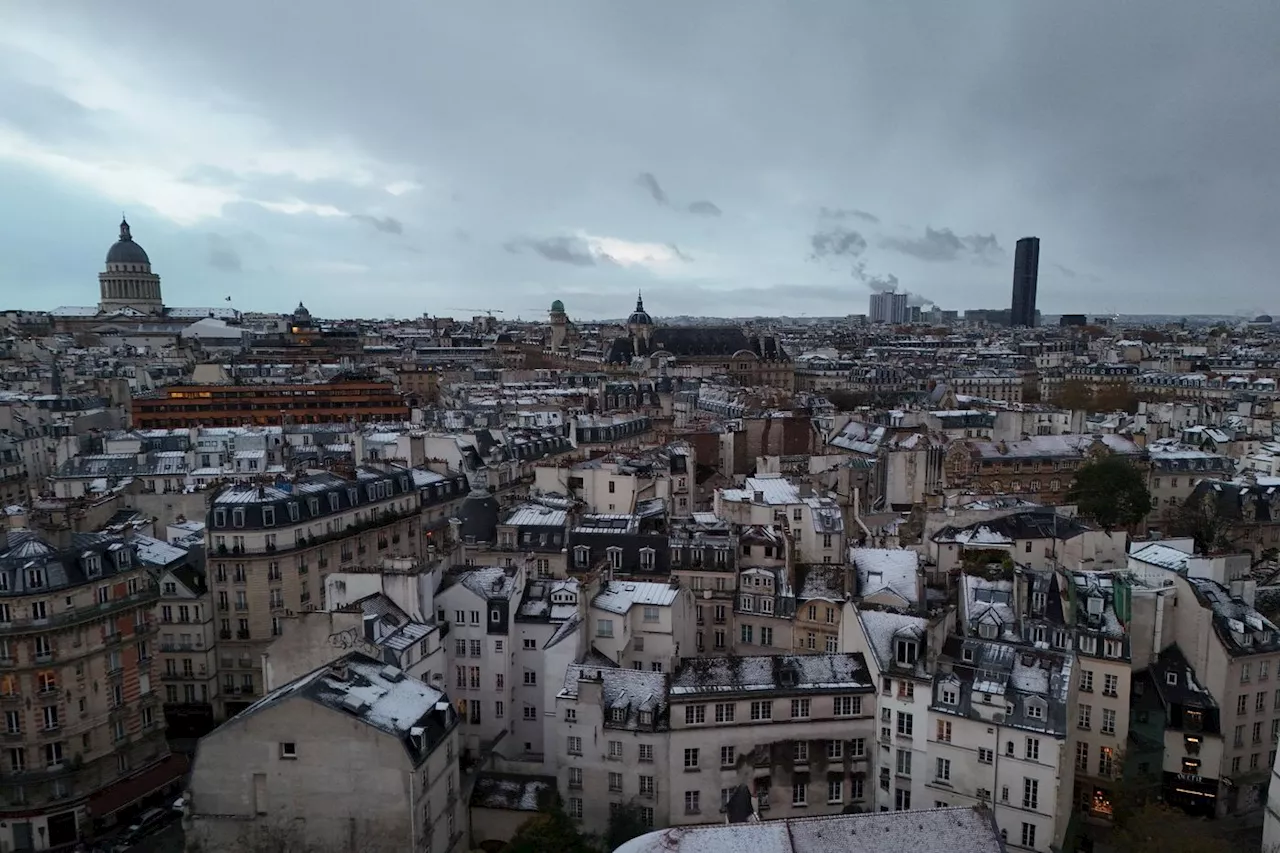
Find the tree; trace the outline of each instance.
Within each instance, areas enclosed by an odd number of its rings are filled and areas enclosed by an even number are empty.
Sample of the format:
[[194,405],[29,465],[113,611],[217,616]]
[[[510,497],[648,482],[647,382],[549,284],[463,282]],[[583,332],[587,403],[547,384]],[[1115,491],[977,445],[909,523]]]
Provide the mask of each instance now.
[[1094,411],[1103,412],[1123,411],[1132,414],[1137,413],[1139,400],[1138,396],[1129,385],[1122,383],[1109,383],[1098,390],[1093,399],[1092,407]]
[[572,820],[557,803],[532,817],[520,826],[505,848],[504,853],[545,853],[550,850],[556,853],[595,853]]
[[1229,853],[1233,846],[1213,830],[1207,821],[1193,818],[1181,811],[1158,802],[1151,802],[1140,807],[1131,814],[1123,825],[1117,826],[1109,845],[1113,849],[1130,853]]
[[1069,379],[1062,383],[1053,398],[1054,404],[1064,409],[1081,410],[1088,411],[1092,409],[1094,397],[1092,390],[1088,383],[1077,379]]
[[1229,540],[1230,522],[1219,513],[1216,499],[1217,491],[1210,490],[1204,493],[1192,495],[1189,499],[1169,515],[1169,532],[1173,535],[1193,538],[1196,552],[1205,553],[1232,547]]
[[649,831],[642,812],[640,806],[633,804],[623,804],[610,814],[605,836],[606,850],[615,850],[626,842]]
[[1112,453],[1095,459],[1080,468],[1066,498],[1078,506],[1080,514],[1092,519],[1106,530],[1121,527],[1131,528],[1142,522],[1152,509],[1153,503],[1142,472],[1125,459]]

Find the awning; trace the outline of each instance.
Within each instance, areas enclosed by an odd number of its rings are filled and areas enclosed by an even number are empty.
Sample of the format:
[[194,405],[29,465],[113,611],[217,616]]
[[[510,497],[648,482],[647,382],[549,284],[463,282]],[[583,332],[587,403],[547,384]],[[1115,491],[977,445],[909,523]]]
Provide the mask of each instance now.
[[188,770],[189,760],[186,755],[172,754],[160,761],[128,777],[99,790],[90,796],[88,806],[91,816],[95,819],[102,819],[115,813],[150,795],[183,777]]

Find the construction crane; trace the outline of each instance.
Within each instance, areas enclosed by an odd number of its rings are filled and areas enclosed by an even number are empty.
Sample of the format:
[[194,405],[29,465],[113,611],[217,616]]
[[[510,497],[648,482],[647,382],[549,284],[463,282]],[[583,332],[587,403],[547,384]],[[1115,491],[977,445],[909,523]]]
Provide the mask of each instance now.
[[495,314],[502,314],[506,312],[500,309],[463,308],[465,307],[454,307],[447,310],[462,311],[468,311],[480,314],[485,314],[491,317]]

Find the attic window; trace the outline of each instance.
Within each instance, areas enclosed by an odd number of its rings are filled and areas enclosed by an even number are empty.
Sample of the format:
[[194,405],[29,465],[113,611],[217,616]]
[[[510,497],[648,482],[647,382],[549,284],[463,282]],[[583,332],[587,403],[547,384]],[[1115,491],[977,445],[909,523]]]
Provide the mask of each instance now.
[[973,648],[965,647],[962,650],[962,660],[965,662],[973,662],[974,658]]
[[1026,704],[1026,714],[1028,718],[1040,720],[1044,718],[1045,709],[1043,703],[1035,699],[1029,699]]
[[619,723],[624,723],[626,720],[627,712],[625,708],[613,708],[610,712],[610,718],[612,722]]
[[84,565],[87,576],[92,577],[98,577],[101,573],[101,559],[99,555],[95,554],[89,554],[84,559]]
[[1166,672],[1166,683],[1170,685],[1178,685],[1178,676],[1176,672]]
[[574,548],[574,553],[575,565],[579,568],[585,568],[589,565],[590,547],[581,545]]
[[979,636],[985,639],[995,639],[997,635],[997,628],[994,624],[988,623],[981,623],[978,627]]
[[651,725],[653,721],[653,715],[651,711],[641,711],[639,714],[639,722],[643,725]]
[[226,516],[225,509],[219,508],[214,511],[213,515],[214,527],[217,528],[221,528],[226,526]]
[[896,642],[896,662],[901,665],[908,666],[912,666],[916,662],[917,652],[917,643],[913,640],[898,639]]
[[612,546],[606,549],[610,566],[615,569],[621,569],[622,565],[622,549],[617,546]]

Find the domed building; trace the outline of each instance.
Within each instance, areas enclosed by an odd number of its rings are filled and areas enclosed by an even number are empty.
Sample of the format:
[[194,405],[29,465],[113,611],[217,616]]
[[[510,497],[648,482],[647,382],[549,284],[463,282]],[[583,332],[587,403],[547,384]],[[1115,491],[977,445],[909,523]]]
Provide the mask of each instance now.
[[118,241],[110,247],[106,256],[106,270],[99,273],[100,295],[99,311],[103,313],[116,313],[122,311],[132,311],[140,314],[156,316],[165,313],[161,290],[160,277],[152,272],[150,260],[145,250],[133,240],[128,221],[122,218]]
[[795,381],[792,361],[779,339],[770,335],[749,335],[739,326],[659,326],[645,309],[641,294],[626,323],[627,335],[614,340],[605,357],[605,366],[614,370],[623,370],[634,367],[639,363],[651,367],[655,366],[653,359],[670,359],[683,369],[682,375],[702,377],[725,375],[744,385],[767,386],[792,390]]
[[563,301],[557,299],[552,302],[549,314],[550,330],[550,341],[549,348],[552,354],[571,358],[577,355],[579,348],[579,334],[576,325],[569,321]]
[[104,270],[98,274],[100,302],[93,306],[61,306],[48,313],[54,331],[62,333],[173,335],[175,343],[181,329],[200,320],[211,319],[238,322],[240,313],[229,307],[165,307],[162,296],[160,276],[153,272],[149,254],[134,240],[130,224],[122,217],[117,240],[107,250]]

